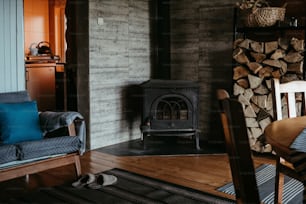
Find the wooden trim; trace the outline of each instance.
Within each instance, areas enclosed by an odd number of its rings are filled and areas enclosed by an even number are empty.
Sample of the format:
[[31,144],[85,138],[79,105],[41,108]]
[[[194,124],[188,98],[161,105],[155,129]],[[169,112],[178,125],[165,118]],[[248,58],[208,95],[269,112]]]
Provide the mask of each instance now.
[[46,159],[34,162],[24,164],[0,170],[0,182],[27,175],[36,173],[50,169],[59,167],[71,164],[75,164],[76,173],[77,177],[81,175],[81,168],[79,155],[76,153],[71,153],[73,154],[69,154],[62,156]]
[[76,134],[75,125],[73,121],[68,127],[68,132],[69,136],[76,136]]
[[280,84],[279,79],[273,79],[273,86],[274,92],[273,92],[275,100],[274,105],[275,103],[275,120],[281,120],[282,118],[282,112],[281,105],[282,107],[281,100],[280,88],[279,86]]

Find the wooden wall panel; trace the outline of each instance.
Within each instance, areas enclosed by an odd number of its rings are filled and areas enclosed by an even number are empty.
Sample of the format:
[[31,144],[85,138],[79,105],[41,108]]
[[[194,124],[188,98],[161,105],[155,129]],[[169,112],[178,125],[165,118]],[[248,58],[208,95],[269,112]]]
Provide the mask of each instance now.
[[21,90],[25,90],[25,75],[23,45],[23,36],[24,38],[23,29],[23,0],[0,0],[0,23],[1,27],[0,38],[0,73],[0,92],[5,92]]
[[[34,47],[40,42],[43,41],[51,42],[49,40],[49,34],[51,30],[49,30],[49,13],[48,0],[24,0],[24,37],[25,41],[24,46],[25,51],[24,49],[25,54],[29,54],[30,49],[29,49],[34,42],[33,48]],[[51,44],[51,48],[53,49],[54,44]]]

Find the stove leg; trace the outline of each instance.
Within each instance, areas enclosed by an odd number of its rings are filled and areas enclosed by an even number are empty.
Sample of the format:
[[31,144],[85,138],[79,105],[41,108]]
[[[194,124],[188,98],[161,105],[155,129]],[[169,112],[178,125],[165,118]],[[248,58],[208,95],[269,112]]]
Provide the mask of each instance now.
[[195,134],[195,138],[196,148],[197,150],[201,150],[199,140],[199,134],[197,131]]
[[147,138],[147,133],[143,133],[142,138],[143,145],[143,149],[146,150],[147,148],[147,143],[146,145],[147,140],[146,142]]

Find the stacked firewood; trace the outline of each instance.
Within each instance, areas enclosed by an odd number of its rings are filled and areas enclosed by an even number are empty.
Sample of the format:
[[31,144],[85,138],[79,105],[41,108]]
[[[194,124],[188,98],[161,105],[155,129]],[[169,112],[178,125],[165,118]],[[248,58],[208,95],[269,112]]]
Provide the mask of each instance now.
[[303,78],[304,46],[304,40],[300,40],[296,38],[287,39],[279,38],[278,40],[269,42],[260,42],[247,39],[237,39],[234,43],[233,59],[236,61],[235,65],[233,69],[233,81],[234,79],[233,93],[244,106],[244,113],[245,115],[251,149],[258,152],[271,152],[272,150],[270,145],[265,143],[263,133],[265,128],[273,119],[273,105],[271,89],[271,78],[279,78],[283,82],[302,79]]

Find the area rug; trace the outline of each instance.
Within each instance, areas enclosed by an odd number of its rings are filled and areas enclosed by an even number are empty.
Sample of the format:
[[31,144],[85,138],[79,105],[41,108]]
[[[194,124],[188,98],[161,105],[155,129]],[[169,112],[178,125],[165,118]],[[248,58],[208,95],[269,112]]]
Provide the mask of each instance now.
[[[262,165],[256,169],[256,178],[259,191],[259,195],[261,200],[264,204],[273,204],[274,200],[274,195],[275,173],[275,165],[265,164],[263,165]],[[290,177],[286,176],[285,175],[283,194],[283,198],[282,203],[285,204],[293,204],[302,203],[303,195],[303,184],[299,181]],[[228,194],[235,195],[235,192],[233,183],[231,182],[217,189],[217,190]]]
[[173,137],[167,138],[154,136],[156,137],[149,137],[147,143],[147,147],[145,150],[141,140],[139,139],[134,140],[117,144],[96,149],[97,151],[114,155],[119,156],[132,156],[153,155],[175,155],[198,154],[221,154],[225,153],[225,147],[219,145],[202,142],[200,144],[201,149],[199,150],[195,149],[195,141],[188,138]]
[[46,188],[40,189],[25,196],[15,198],[6,203],[45,203],[43,204],[52,203],[76,203],[85,204],[89,203],[110,204],[130,204],[134,203],[145,204],[157,204],[161,203],[168,204],[225,204],[234,203],[234,201],[214,196],[207,193],[201,192],[180,186],[172,184],[119,169],[113,169],[105,172],[117,176],[118,181],[115,185],[106,187],[96,190],[86,188],[78,189],[74,188],[67,184],[67,185],[50,188]]

